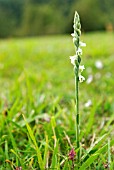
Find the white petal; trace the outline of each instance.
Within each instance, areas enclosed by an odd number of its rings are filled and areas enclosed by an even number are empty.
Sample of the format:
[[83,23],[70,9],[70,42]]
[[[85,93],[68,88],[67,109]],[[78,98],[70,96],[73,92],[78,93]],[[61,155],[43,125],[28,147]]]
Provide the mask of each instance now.
[[93,81],[93,75],[89,75],[88,79],[87,79],[86,83],[89,84]]
[[79,79],[80,83],[84,81],[86,79],[81,75],[79,75]]
[[80,48],[78,48],[76,52],[77,55],[82,55],[82,49]]
[[90,99],[85,103],[85,107],[90,107],[92,105],[92,101]]
[[101,69],[103,68],[103,63],[99,60],[98,59],[95,63],[96,68]]
[[75,34],[73,33],[72,32],[71,36],[75,37]]
[[75,54],[74,56],[70,56],[71,64],[75,65],[75,61],[77,60],[77,56]]
[[81,72],[85,69],[84,65],[81,66],[80,64],[79,69],[80,73]]
[[86,45],[87,44],[80,41],[80,43],[79,43],[81,47],[85,47]]
[[77,40],[74,36],[73,41],[74,45],[75,44]]

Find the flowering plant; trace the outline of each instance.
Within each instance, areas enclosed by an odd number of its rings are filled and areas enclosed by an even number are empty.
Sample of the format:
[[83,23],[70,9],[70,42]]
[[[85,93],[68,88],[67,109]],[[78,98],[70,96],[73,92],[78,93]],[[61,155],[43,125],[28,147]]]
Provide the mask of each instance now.
[[79,16],[77,12],[75,12],[74,19],[74,23],[73,28],[74,26],[74,33],[71,34],[73,38],[73,42],[75,46],[76,54],[74,56],[70,56],[71,64],[75,65],[74,66],[74,69],[80,70],[78,72],[79,81],[82,82],[86,79],[81,75],[81,74],[85,68],[83,64],[82,66],[80,65],[81,61],[82,51],[81,47],[85,47],[87,45],[81,41],[80,42],[81,31],[81,27],[80,20]]
[[84,65],[80,65],[81,61],[82,52],[82,48],[80,47],[84,47],[87,45],[81,41],[80,42],[81,31],[81,27],[80,20],[79,16],[77,12],[75,12],[74,19],[74,23],[73,27],[74,29],[74,33],[71,34],[73,38],[73,42],[75,46],[75,50],[76,54],[74,56],[70,56],[71,64],[73,64],[74,68],[75,76],[75,88],[76,104],[76,140],[78,151],[77,155],[78,157],[78,161],[80,161],[80,141],[79,137],[80,133],[79,124],[80,117],[79,116],[79,94],[78,96],[79,90],[79,82],[83,82],[85,79],[82,75],[83,70],[85,69]]

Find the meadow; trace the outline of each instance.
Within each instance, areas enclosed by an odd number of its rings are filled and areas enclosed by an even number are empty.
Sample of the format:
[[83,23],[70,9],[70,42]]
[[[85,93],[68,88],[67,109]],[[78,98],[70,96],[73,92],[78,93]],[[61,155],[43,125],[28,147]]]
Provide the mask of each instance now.
[[[75,112],[74,75],[73,68],[70,62],[69,56],[74,55],[74,46],[72,42],[72,37],[67,35],[59,35],[57,36],[50,36],[27,38],[12,38],[0,40],[0,170],[9,170],[16,169],[16,167],[22,167],[22,170],[40,170],[42,166],[45,169],[58,169],[68,170],[72,169],[72,161],[68,159],[68,155],[73,145],[76,152],[75,127]],[[83,34],[81,39],[88,45],[83,51],[82,64],[86,65],[83,74],[86,79],[83,83],[80,84],[80,117],[81,121],[80,124],[81,158],[80,170],[88,169],[92,170],[114,169],[114,88],[114,33],[99,32],[91,33]],[[76,156],[75,165],[75,169],[77,169],[77,158]]]

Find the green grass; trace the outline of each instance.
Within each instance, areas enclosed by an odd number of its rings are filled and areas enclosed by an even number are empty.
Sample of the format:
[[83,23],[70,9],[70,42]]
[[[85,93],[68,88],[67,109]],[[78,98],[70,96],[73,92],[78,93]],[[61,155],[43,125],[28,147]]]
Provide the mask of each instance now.
[[[73,163],[68,160],[68,154],[71,149],[72,144],[76,152],[75,134],[75,106],[74,83],[74,75],[72,66],[70,62],[69,56],[74,55],[74,49],[71,36],[49,36],[45,37],[0,40],[0,170],[10,170],[20,166],[25,170],[42,170],[45,166],[48,170],[50,168],[70,170]],[[113,95],[114,87],[114,46],[114,33],[92,33],[90,34],[84,34],[81,39],[88,45],[84,49],[82,62],[85,66],[84,75],[87,81],[88,75],[93,75],[93,80],[89,85],[85,82],[80,84],[80,107],[81,121],[80,125],[81,131],[80,138],[82,147],[80,152],[82,152],[80,169],[90,169],[103,170],[106,163],[110,160],[110,170],[114,169],[114,117],[114,99]],[[103,64],[103,68],[98,70],[95,66],[95,62],[100,59]],[[85,105],[89,98],[92,102],[92,106],[86,108]],[[77,169],[77,159],[75,162],[75,169]],[[69,145],[68,137],[70,141]]]

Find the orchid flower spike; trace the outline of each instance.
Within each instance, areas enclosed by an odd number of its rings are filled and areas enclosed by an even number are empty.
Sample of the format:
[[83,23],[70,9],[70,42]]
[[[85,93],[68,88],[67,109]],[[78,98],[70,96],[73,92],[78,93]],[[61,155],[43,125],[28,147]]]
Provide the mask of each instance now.
[[75,12],[74,19],[74,23],[73,27],[74,29],[74,33],[71,34],[73,38],[73,42],[75,46],[76,52],[76,53],[74,56],[70,56],[71,63],[74,67],[74,68],[79,70],[78,75],[79,73],[78,78],[79,76],[79,82],[83,82],[85,79],[81,74],[81,73],[85,68],[83,64],[82,66],[80,65],[81,61],[81,57],[83,52],[82,51],[82,47],[85,47],[86,45],[84,42],[80,41],[81,31],[80,17],[79,16],[77,12]]

